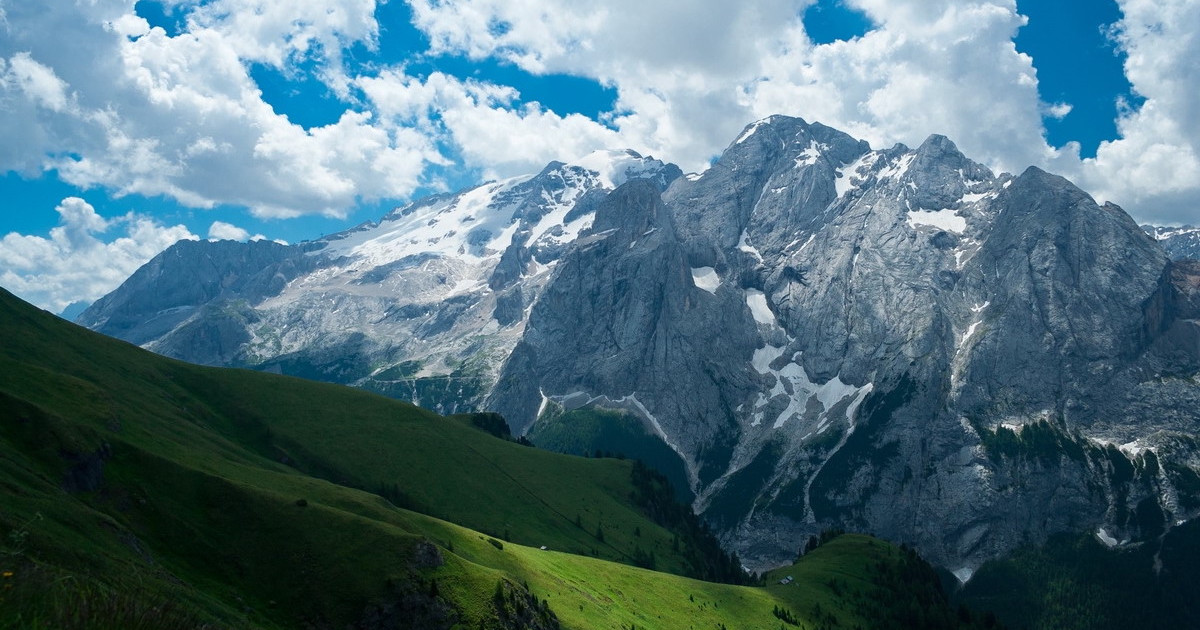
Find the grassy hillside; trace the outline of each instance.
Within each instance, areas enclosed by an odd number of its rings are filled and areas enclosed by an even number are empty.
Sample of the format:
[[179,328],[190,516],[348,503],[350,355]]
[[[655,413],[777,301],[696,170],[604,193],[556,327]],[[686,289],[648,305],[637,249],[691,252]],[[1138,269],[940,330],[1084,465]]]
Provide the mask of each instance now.
[[645,515],[637,503],[632,462],[572,457],[531,449],[477,430],[468,419],[448,419],[370,393],[253,372],[204,368],[171,361],[72,325],[0,293],[0,628],[144,627],[385,628],[760,628],[870,625],[890,613],[866,603],[896,600],[887,610],[924,606],[940,620],[950,608],[891,578],[912,561],[903,551],[864,537],[839,537],[788,569],[795,581],[756,588],[710,583],[629,566],[653,553],[656,568],[682,573],[691,567],[686,542]]
[[212,473],[232,462],[286,472],[300,471],[344,485],[382,494],[396,504],[462,524],[511,541],[632,563],[634,549],[656,550],[666,570],[683,570],[671,560],[672,534],[648,522],[628,499],[631,464],[560,456],[489,437],[463,421],[448,421],[421,408],[347,388],[247,371],[204,368],[168,360],[40,314],[16,310],[0,324],[0,337],[7,340],[0,355],[1,391],[23,398],[48,413],[66,418],[95,436],[90,443],[66,446],[67,453],[94,453],[102,441],[117,439],[129,445]]

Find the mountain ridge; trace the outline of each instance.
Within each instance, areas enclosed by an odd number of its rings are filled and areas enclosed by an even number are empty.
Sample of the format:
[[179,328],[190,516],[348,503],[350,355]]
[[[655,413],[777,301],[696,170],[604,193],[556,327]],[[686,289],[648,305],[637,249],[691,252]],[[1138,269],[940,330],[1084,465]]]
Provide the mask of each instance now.
[[[448,412],[469,408],[498,409],[519,434],[529,430],[547,409],[612,408],[633,415],[679,455],[705,518],[722,526],[724,540],[753,566],[769,566],[792,552],[777,541],[835,526],[872,531],[909,543],[963,575],[1028,538],[1041,540],[1058,531],[1105,531],[1111,539],[1135,541],[1149,534],[1134,515],[1147,500],[1170,522],[1195,516],[1183,477],[1199,463],[1186,438],[1195,434],[1200,397],[1198,327],[1188,308],[1191,266],[1176,261],[1114,204],[1100,205],[1068,181],[1035,168],[999,176],[967,158],[944,136],[881,150],[821,124],[775,115],[749,125],[706,172],[684,176],[668,165],[632,154],[608,154],[609,163],[639,165],[628,182],[582,166],[553,163],[539,174],[412,203],[382,221],[305,248],[312,272],[298,274],[273,296],[231,292],[194,312],[186,323],[144,344],[155,351],[354,384]],[[130,287],[79,320],[102,323],[104,310],[146,294]],[[1151,470],[1147,451],[1178,465],[1127,477],[1115,469]],[[279,261],[246,276],[287,277]]]
[[1189,225],[1177,227],[1168,227],[1149,225],[1141,225],[1142,229],[1158,241],[1173,259],[1200,259],[1200,228]]

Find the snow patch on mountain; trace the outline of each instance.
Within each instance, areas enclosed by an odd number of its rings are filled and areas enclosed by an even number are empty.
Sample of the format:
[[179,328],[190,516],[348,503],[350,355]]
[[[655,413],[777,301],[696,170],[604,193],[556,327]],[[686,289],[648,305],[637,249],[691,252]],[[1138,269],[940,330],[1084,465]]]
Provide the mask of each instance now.
[[964,237],[953,251],[955,262],[955,270],[961,270],[970,259],[978,250],[981,244],[979,241],[968,237]]
[[941,210],[911,210],[907,212],[907,223],[914,228],[921,226],[928,226],[958,234],[965,232],[967,228],[966,218],[958,215],[954,209],[943,209]]
[[737,248],[740,251],[746,252],[761,262],[763,258],[760,251],[749,242],[748,230],[743,230],[740,236]]
[[1200,228],[1191,226],[1169,227],[1153,226],[1147,225],[1142,227],[1155,239],[1161,241],[1181,236],[1187,235],[1200,234]]
[[893,179],[897,180],[907,173],[910,167],[913,163],[916,157],[915,153],[910,152],[904,154],[897,160],[881,168],[877,174],[878,179],[882,180]]
[[778,324],[774,314],[769,307],[765,294],[761,291],[756,289],[747,289],[745,292],[745,301],[755,321],[764,324],[774,326]]
[[1200,259],[1200,228],[1192,226],[1168,227],[1148,225],[1142,225],[1141,228],[1153,237],[1166,251],[1171,258],[1176,260],[1187,259]]
[[997,192],[989,190],[983,192],[973,193],[967,192],[960,198],[960,202],[965,205],[974,204],[989,198],[994,198]]
[[721,283],[719,276],[712,267],[700,267],[698,268],[691,268],[691,273],[695,286],[710,293],[715,294]]
[[751,363],[753,368],[760,374],[767,374],[770,370],[769,366],[784,353],[785,348],[768,345],[754,350]]
[[427,204],[413,204],[389,215],[375,227],[350,233],[330,242],[324,252],[333,256],[357,257],[360,267],[375,267],[423,254],[458,258],[473,262],[499,255],[517,228],[512,215],[513,208],[497,207],[492,201],[528,178],[513,178],[504,181],[480,186],[451,198]]
[[[808,431],[804,438],[814,434],[822,434],[830,427],[833,419],[829,414],[841,403],[848,401],[844,416],[849,426],[853,427],[853,418],[858,406],[873,387],[870,383],[859,387],[844,383],[838,375],[821,384],[814,383],[805,369],[799,362],[799,355],[793,357],[790,362],[778,369],[769,367],[783,354],[784,349],[768,345],[755,351],[751,363],[757,373],[771,376],[774,384],[769,391],[759,394],[753,406],[750,425],[756,428],[768,417],[768,413],[774,414],[771,429],[781,429],[791,421],[796,420],[802,422],[797,431]],[[819,403],[819,407],[812,405],[813,401]]]
[[839,376],[835,376],[824,384],[819,387],[815,394],[816,398],[821,402],[824,409],[827,412],[838,402],[851,395],[857,395],[859,388],[842,382]]
[[[959,352],[961,353],[978,328],[983,322],[982,315],[978,318],[971,322],[956,344],[956,360]],[[974,305],[970,310],[977,315],[983,312],[990,304],[990,302],[983,303]]]
[[867,152],[845,167],[837,170],[835,181],[836,196],[840,199],[848,192],[863,182],[864,172],[869,173],[880,156],[878,152]]
[[796,157],[794,162],[797,169],[810,166],[817,163],[824,151],[827,151],[830,147],[826,144],[817,142],[815,139],[810,142],[809,146],[805,149]]

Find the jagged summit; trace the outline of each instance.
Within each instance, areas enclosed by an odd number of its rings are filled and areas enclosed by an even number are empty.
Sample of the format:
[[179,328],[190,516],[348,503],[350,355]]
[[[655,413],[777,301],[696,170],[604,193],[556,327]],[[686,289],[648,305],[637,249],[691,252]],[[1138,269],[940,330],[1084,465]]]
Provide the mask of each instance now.
[[443,411],[483,408],[502,412],[518,434],[599,409],[616,410],[636,419],[692,487],[696,508],[755,569],[792,557],[796,541],[829,527],[869,531],[918,546],[927,556],[967,577],[985,559],[1059,531],[1100,531],[1105,541],[1138,541],[1197,513],[1195,432],[1200,420],[1200,326],[1191,311],[1196,285],[1193,267],[1175,261],[1116,205],[1102,205],[1065,179],[1033,167],[1014,177],[971,161],[946,137],[933,135],[919,146],[878,149],[835,129],[794,117],[774,116],[750,124],[706,171],[684,177],[677,167],[631,152],[599,152],[525,176],[411,202],[377,222],[304,246],[177,245],[154,260],[80,319],[99,329],[180,359],[277,371],[364,387]]

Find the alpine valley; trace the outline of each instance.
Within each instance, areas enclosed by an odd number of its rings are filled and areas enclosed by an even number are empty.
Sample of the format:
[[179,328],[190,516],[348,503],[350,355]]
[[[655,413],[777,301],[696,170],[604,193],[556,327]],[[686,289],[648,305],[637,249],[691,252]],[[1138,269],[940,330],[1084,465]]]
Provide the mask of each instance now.
[[915,149],[899,145],[880,151],[833,128],[775,115],[750,125],[704,173],[693,174],[634,152],[599,152],[573,163],[551,163],[540,173],[417,200],[371,223],[312,242],[293,244],[183,241],[168,249],[79,316],[78,323],[169,357],[206,365],[243,367],[356,386],[444,413],[491,410],[504,416],[513,433],[546,448],[576,453],[619,452],[648,461],[672,479],[729,550],[756,572],[792,561],[799,541],[832,528],[871,533],[910,546],[965,581],[985,562],[1063,532],[1088,534],[1107,547],[1130,549],[1164,538],[1200,512],[1200,262],[1173,257],[1118,206],[1098,203],[1071,182],[1033,167],[1016,176],[996,173],[962,155],[948,138],[932,136]]

